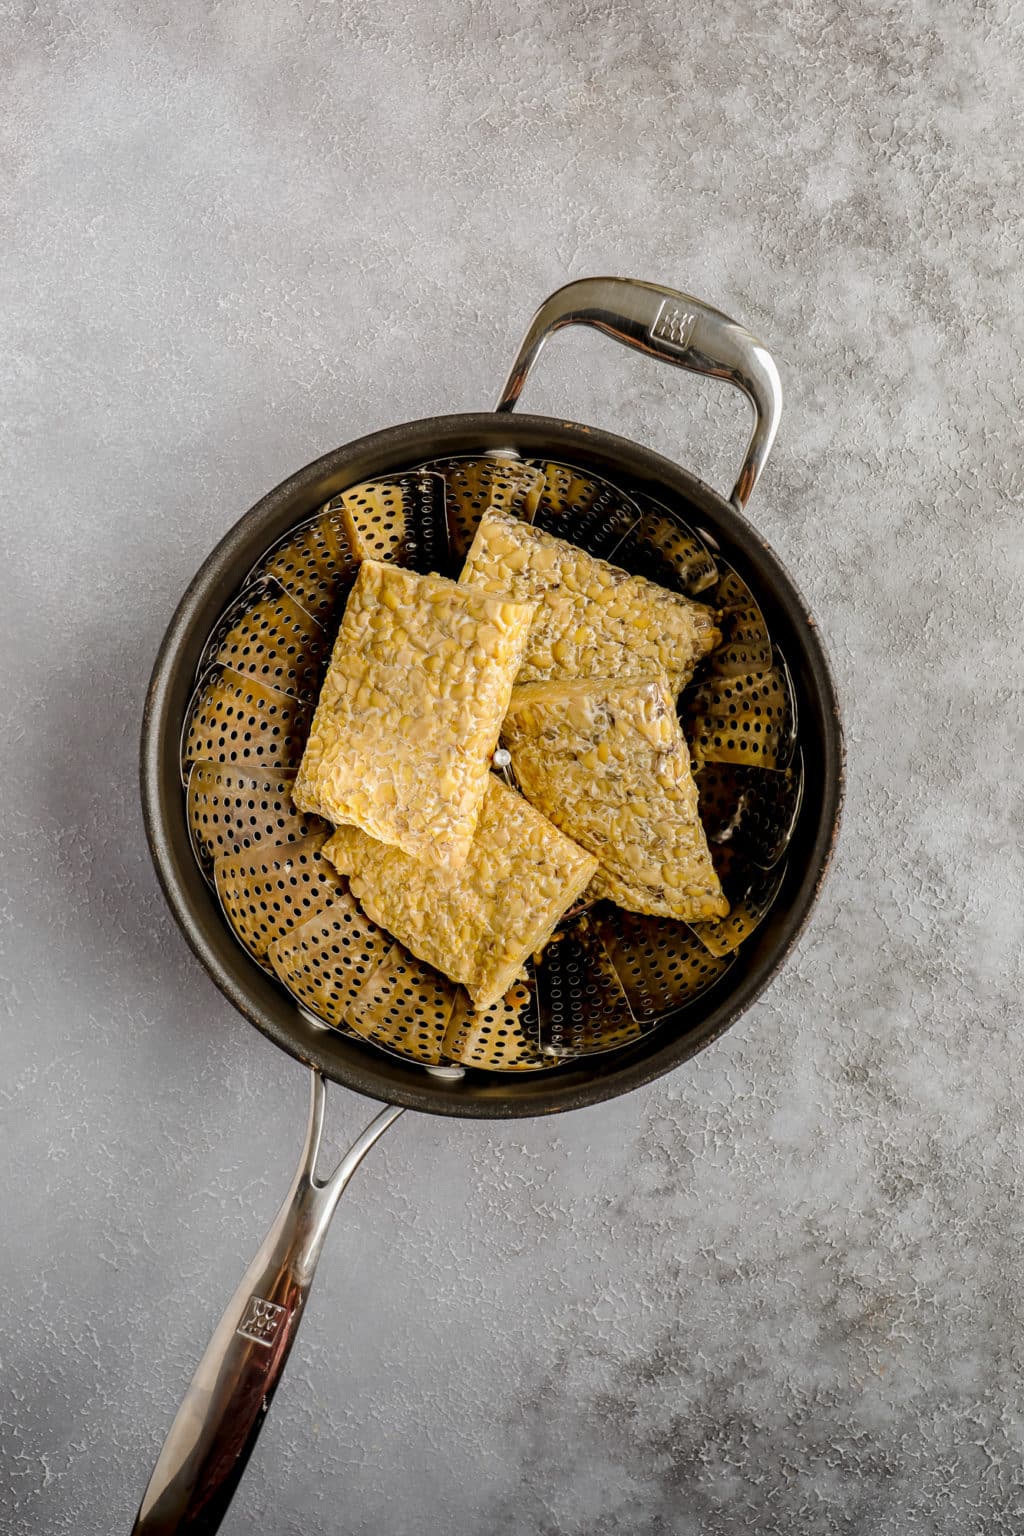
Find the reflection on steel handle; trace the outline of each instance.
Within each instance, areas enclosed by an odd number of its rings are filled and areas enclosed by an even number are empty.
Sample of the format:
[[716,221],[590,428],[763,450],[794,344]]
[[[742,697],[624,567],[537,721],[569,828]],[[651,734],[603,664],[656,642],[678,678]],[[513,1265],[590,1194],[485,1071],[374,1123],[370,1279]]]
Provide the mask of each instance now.
[[725,380],[743,392],[752,404],[755,423],[731,498],[738,508],[745,506],[768,457],[777,429],[783,402],[778,371],[769,353],[751,333],[722,313],[692,296],[658,285],[614,277],[598,277],[571,282],[547,299],[536,313],[499,400],[497,411],[510,411],[516,406],[528,373],[550,334],[569,324],[587,324],[644,353],[689,370]]
[[292,1346],[327,1231],[338,1200],[366,1153],[403,1110],[389,1105],[366,1129],[327,1180],[315,1177],[325,1106],[325,1087],[320,1073],[312,1072],[309,1122],[302,1155],[290,1190],[266,1238],[226,1310],[197,1369],[163,1447],[133,1526],[133,1536],[169,1536],[173,1533],[208,1536],[219,1528],[260,1430]]

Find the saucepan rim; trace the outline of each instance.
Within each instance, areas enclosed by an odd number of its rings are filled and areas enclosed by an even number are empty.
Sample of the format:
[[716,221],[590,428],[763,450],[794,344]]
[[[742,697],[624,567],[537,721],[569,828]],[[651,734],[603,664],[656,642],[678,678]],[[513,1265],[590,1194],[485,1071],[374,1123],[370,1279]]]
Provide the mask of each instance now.
[[[598,1103],[649,1083],[696,1054],[738,1019],[778,973],[806,925],[827,872],[839,827],[844,785],[844,739],[834,678],[816,622],[785,567],[744,515],[689,471],[633,441],[580,423],[535,415],[484,413],[432,417],[400,424],[340,446],[290,475],[246,512],[205,558],[174,613],[157,654],[144,709],[140,756],[142,809],[150,850],[164,894],[189,945],[222,993],[270,1040],[329,1078],[372,1098],[429,1113],[477,1118],[515,1118],[564,1111]],[[806,796],[801,818],[814,817],[804,839],[804,854],[767,943],[735,979],[730,971],[702,1000],[700,1023],[683,1033],[655,1032],[619,1051],[547,1072],[514,1075],[470,1072],[455,1082],[314,1023],[237,945],[191,853],[179,774],[180,729],[199,655],[219,612],[256,560],[280,535],[346,486],[440,456],[481,453],[500,448],[577,464],[678,506],[727,551],[791,639],[787,657],[802,686],[801,732],[814,746],[812,795]]]

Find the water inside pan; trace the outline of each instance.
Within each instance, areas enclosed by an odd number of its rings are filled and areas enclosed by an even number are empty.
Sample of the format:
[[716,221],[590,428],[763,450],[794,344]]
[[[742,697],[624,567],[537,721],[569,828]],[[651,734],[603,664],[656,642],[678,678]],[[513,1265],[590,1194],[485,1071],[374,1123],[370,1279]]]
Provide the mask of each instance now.
[[[411,1063],[435,1071],[537,1072],[589,1056],[628,1048],[654,1029],[685,1028],[776,900],[801,802],[803,771],[792,681],[753,592],[707,538],[669,506],[576,466],[498,453],[447,460],[344,490],[267,550],[211,633],[181,739],[188,825],[198,863],[219,892],[227,918],[258,964],[275,975],[309,1017]],[[623,567],[714,607],[723,638],[679,700],[711,853],[733,909],[727,919],[692,926],[582,899],[500,1002],[481,1013],[467,996],[369,921],[320,852],[325,825],[294,810],[288,791],[305,743],[322,669],[357,562],[357,551],[455,575],[483,509],[499,505]]]

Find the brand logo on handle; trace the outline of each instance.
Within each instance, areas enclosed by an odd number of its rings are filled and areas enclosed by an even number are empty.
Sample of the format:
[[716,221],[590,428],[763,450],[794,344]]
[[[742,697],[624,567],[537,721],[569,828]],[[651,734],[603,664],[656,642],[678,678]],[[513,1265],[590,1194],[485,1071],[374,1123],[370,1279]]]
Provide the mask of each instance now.
[[289,1313],[288,1309],[254,1295],[249,1300],[243,1317],[235,1333],[269,1348],[275,1343]]
[[697,314],[665,300],[651,329],[652,338],[670,343],[684,349],[690,344],[697,321]]

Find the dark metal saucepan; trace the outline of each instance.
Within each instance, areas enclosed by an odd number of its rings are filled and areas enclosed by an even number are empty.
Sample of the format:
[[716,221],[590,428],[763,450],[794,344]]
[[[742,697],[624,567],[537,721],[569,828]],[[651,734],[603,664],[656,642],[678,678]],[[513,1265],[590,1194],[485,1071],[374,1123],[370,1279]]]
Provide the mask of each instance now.
[[[504,1118],[545,1114],[594,1104],[649,1082],[682,1063],[718,1036],[756,999],[786,958],[806,922],[827,867],[838,827],[843,781],[843,743],[834,685],[814,620],[787,571],[742,514],[775,437],[782,400],[777,371],[765,348],[736,322],[690,296],[647,283],[598,277],[569,284],[540,306],[494,412],[442,417],[402,424],[333,450],[291,476],[248,511],[206,559],[178,606],[157,658],[146,703],[141,752],[142,799],[152,855],[168,901],[192,948],[222,991],[264,1034],[312,1069],[310,1120],[300,1166],[271,1231],[229,1305],[186,1394],[144,1496],[135,1527],[137,1533],[212,1532],[219,1526],[255,1440],[292,1345],[330,1219],[340,1194],[365,1153],[405,1107],[435,1114]],[[472,1071],[450,1078],[318,1025],[239,947],[192,853],[179,772],[179,742],[200,656],[218,616],[256,561],[280,536],[346,487],[444,457],[480,454],[499,449],[575,465],[672,506],[710,537],[754,593],[790,668],[799,722],[806,786],[781,889],[768,916],[748,939],[727,974],[689,1009],[682,1030],[654,1030],[620,1049],[517,1078]],[[571,421],[512,414],[530,368],[551,332],[571,323],[591,326],[649,356],[726,381],[743,391],[753,406],[754,426],[734,490],[727,500],[678,465],[623,438]],[[315,1175],[327,1078],[388,1105],[326,1180]]]

